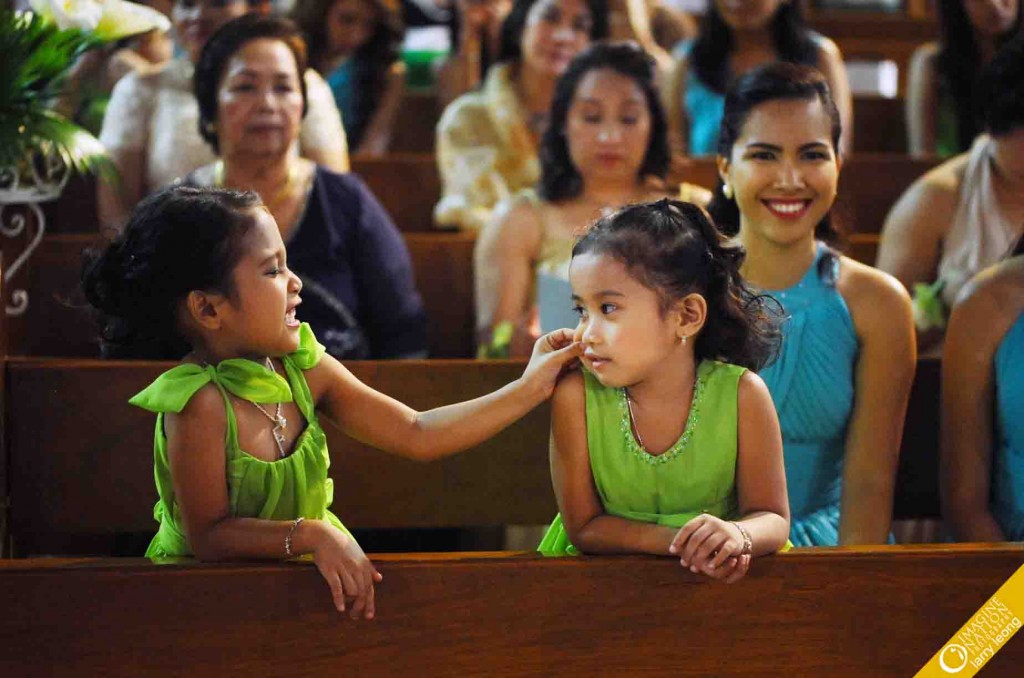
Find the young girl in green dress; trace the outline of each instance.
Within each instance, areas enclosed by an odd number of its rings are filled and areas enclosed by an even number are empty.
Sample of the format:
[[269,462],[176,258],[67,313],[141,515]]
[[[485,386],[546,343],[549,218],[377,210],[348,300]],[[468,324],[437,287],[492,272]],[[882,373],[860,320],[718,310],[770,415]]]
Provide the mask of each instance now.
[[362,384],[318,344],[308,326],[299,322],[301,281],[287,268],[285,247],[274,219],[255,193],[176,187],[146,199],[136,209],[121,236],[85,266],[82,283],[89,300],[103,315],[103,338],[107,347],[140,357],[175,349],[183,360],[130,401],[157,414],[155,437],[155,474],[159,498],[153,514],[161,525],[146,554],[151,557],[194,555],[203,560],[286,557],[310,553],[331,589],[335,605],[355,617],[374,615],[374,584],[382,579],[342,523],[328,509],[334,496],[325,437],[317,412],[335,422],[342,431],[373,446],[417,460],[432,460],[475,445],[512,423],[550,396],[560,373],[582,352],[568,329],[542,336],[522,377],[498,391],[478,399],[420,413]]
[[751,294],[738,274],[744,250],[726,243],[701,207],[668,199],[629,207],[598,221],[574,246],[569,276],[580,320],[575,338],[583,343],[583,372],[570,374],[557,385],[553,399],[551,469],[560,512],[539,547],[545,553],[645,553],[678,557],[684,567],[730,583],[744,576],[753,557],[784,548],[790,525],[779,423],[766,386],[754,372],[772,358],[778,346],[776,315],[767,298]]

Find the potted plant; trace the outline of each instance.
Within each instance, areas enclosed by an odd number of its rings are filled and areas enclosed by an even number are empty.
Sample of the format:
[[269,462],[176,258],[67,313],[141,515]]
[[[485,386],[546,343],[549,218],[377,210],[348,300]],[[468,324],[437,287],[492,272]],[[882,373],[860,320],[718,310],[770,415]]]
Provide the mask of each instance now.
[[[29,221],[23,210],[4,219],[5,207],[15,204],[25,205],[36,223],[35,234],[20,255],[4,267],[3,280],[8,282],[42,239],[46,224],[38,203],[58,198],[71,172],[99,172],[107,180],[116,180],[116,173],[98,140],[86,131],[53,110],[67,75],[77,59],[87,51],[122,38],[152,30],[169,30],[169,20],[154,9],[122,0],[29,0],[33,11],[23,12],[0,9],[0,176],[0,234],[13,240],[26,231]],[[11,294],[15,304],[7,307],[8,314],[17,315],[27,306],[27,297],[21,290]]]

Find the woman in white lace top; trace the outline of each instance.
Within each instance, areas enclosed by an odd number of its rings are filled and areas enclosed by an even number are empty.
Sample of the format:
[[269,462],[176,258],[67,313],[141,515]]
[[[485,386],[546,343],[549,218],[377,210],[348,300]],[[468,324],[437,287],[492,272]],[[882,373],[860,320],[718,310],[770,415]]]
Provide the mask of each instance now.
[[[207,39],[223,24],[250,11],[264,11],[266,3],[255,0],[176,0],[172,16],[176,38],[183,55],[173,59],[161,70],[148,74],[131,74],[122,79],[115,88],[106,112],[100,138],[120,172],[120,181],[115,184],[99,183],[97,188],[101,224],[119,226],[136,203],[149,193],[217,159],[200,136],[198,129],[199,114],[192,87],[193,65]],[[305,74],[309,111],[303,122],[299,140],[299,153],[337,172],[348,171],[348,151],[340,116],[329,88],[318,74],[309,69]]]

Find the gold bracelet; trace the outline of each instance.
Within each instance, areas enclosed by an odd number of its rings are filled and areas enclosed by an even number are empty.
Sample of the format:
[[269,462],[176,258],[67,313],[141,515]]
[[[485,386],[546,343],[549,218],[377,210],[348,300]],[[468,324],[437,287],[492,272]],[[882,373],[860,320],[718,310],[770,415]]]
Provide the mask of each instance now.
[[743,547],[740,555],[748,555],[752,554],[752,540],[748,531],[736,521],[732,521],[732,523],[740,532],[743,538]]
[[300,524],[304,521],[305,517],[298,517],[292,524],[285,538],[285,549],[286,555],[289,559],[294,556],[292,549],[292,540],[294,533]]

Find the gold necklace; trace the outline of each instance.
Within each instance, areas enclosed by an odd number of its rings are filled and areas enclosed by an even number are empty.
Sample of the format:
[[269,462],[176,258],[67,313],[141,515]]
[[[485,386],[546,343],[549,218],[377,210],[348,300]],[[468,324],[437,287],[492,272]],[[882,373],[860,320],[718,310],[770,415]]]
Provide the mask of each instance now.
[[[274,194],[269,200],[264,200],[264,204],[272,213],[274,208],[288,196],[297,182],[300,169],[300,163],[296,161],[289,161],[285,182]],[[214,170],[213,185],[218,188],[224,187],[225,167],[222,159],[218,159],[214,166]]]

